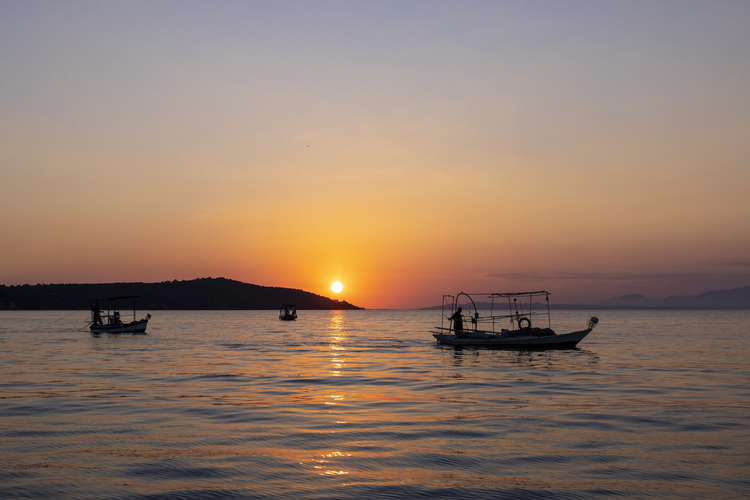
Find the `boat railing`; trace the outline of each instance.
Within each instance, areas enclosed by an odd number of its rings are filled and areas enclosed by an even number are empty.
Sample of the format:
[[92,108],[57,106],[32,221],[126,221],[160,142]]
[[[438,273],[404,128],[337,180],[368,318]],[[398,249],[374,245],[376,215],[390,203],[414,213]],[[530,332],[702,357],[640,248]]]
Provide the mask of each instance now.
[[[532,321],[531,318],[544,317],[549,315],[545,312],[528,312],[520,313],[506,314],[498,315],[496,314],[476,317],[472,322],[473,325],[491,325],[490,331],[495,331],[496,326],[500,327],[504,324],[510,324],[510,329],[514,329],[522,319],[527,318],[532,325],[536,325],[537,321]],[[549,325],[549,320],[547,322]]]

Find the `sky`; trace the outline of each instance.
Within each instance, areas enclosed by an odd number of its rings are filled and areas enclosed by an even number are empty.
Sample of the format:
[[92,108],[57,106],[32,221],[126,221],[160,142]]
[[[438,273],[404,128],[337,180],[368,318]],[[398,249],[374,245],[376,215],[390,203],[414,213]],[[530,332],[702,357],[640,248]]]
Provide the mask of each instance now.
[[[297,288],[369,308],[412,308],[439,305],[443,294],[548,290],[555,303],[588,303],[634,292],[656,298],[750,285],[750,2],[744,1],[327,1],[0,1],[0,284],[147,282],[223,277],[261,285]],[[344,284],[341,294],[330,291],[334,280]]]

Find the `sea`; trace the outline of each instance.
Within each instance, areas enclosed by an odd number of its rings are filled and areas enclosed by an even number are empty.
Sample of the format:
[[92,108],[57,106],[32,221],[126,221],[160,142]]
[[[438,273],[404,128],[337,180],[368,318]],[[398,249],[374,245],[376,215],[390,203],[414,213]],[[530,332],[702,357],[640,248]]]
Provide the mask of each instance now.
[[0,499],[225,499],[507,498],[511,499],[694,498],[721,499],[750,497],[750,311],[688,310],[552,311],[551,326],[559,333],[584,329],[589,316],[599,317],[598,327],[574,349],[542,351],[444,347],[437,345],[429,330],[441,322],[441,311],[299,311],[298,321],[280,322],[277,311],[153,311],[146,334],[92,335],[87,328],[85,311],[0,311]]

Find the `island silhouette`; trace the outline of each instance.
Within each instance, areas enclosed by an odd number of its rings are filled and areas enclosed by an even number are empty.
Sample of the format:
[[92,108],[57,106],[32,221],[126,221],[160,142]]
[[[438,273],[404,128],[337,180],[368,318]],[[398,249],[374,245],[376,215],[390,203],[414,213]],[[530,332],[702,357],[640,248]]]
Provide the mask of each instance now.
[[0,286],[0,310],[86,310],[90,308],[92,299],[139,294],[138,310],[273,310],[285,303],[294,303],[298,309],[319,310],[350,310],[363,309],[345,301],[332,299],[309,292],[297,289],[256,285],[220,277],[178,281],[178,280],[150,283],[50,284]]

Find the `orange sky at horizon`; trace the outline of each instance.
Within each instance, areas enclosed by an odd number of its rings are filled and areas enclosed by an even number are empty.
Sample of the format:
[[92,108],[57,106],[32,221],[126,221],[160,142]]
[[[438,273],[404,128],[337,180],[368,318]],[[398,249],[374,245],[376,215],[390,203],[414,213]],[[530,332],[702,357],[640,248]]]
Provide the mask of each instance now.
[[[224,277],[254,284],[297,288],[369,308],[406,308],[439,305],[442,294],[548,289],[554,302],[596,301],[632,292],[659,297],[750,285],[750,96],[750,63],[742,50],[750,41],[745,25],[750,6],[735,3],[622,5],[544,3],[540,12],[523,3],[462,5],[424,2],[373,5],[234,3],[218,6],[199,4],[109,4],[90,9],[75,1],[49,5],[0,5],[0,56],[4,62],[0,96],[0,280],[1,284],[187,280],[203,277]],[[330,291],[334,280],[345,285],[340,295]]]

